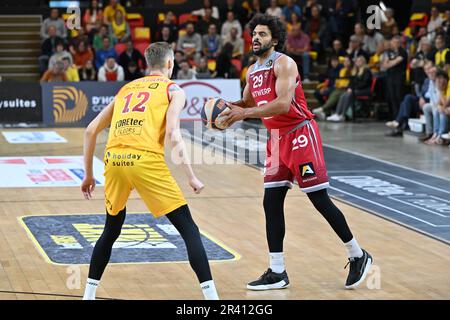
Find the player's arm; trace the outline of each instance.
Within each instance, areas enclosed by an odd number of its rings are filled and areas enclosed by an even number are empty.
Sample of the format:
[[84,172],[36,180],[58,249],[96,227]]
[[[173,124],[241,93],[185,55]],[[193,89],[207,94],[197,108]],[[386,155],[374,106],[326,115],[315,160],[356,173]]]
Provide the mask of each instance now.
[[224,124],[228,126],[237,121],[247,118],[253,118],[270,117],[275,115],[287,113],[289,110],[291,102],[294,96],[297,83],[296,82],[298,74],[296,63],[292,59],[287,56],[282,56],[277,62],[274,68],[276,78],[275,91],[276,89],[277,98],[270,102],[264,105],[264,108],[259,107],[243,108],[236,106],[230,105],[231,110],[224,112],[220,115],[225,117]]
[[170,140],[172,148],[172,159],[176,164],[180,163],[183,167],[185,173],[189,181],[189,184],[196,194],[200,193],[204,186],[196,177],[191,166],[184,141],[180,129],[180,119],[179,121],[180,114],[185,104],[186,97],[184,92],[178,85],[174,84],[169,87],[169,94],[170,102],[166,117],[166,137]]
[[95,188],[95,180],[93,174],[93,159],[96,143],[97,136],[99,133],[110,125],[113,113],[114,107],[114,99],[110,104],[101,111],[94,120],[90,123],[85,131],[84,140],[84,161],[85,175],[81,187],[81,189],[86,199],[90,199]]

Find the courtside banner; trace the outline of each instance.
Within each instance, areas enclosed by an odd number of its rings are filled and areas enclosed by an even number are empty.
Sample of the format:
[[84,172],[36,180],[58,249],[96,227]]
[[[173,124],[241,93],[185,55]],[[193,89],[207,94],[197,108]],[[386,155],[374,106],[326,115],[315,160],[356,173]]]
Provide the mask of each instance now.
[[42,88],[43,116],[43,120],[46,125],[58,127],[85,127],[92,121],[99,112],[111,102],[119,90],[126,82],[98,82],[85,81],[81,82],[77,82],[45,83],[41,84]]
[[0,123],[36,122],[42,122],[41,88],[39,83],[17,82],[0,82]]
[[187,121],[188,120],[197,120],[201,119],[201,109],[206,101],[211,98],[220,97],[228,101],[238,101],[241,97],[240,80],[236,79],[213,79],[209,80],[174,80],[186,93],[186,104],[180,116],[181,120]]

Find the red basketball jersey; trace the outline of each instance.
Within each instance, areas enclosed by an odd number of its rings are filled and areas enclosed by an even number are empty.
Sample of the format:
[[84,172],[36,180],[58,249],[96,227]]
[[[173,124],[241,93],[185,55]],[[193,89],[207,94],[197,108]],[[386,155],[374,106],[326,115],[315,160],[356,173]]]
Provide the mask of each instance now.
[[[274,68],[276,61],[284,54],[274,51],[261,66],[257,61],[248,76],[248,85],[253,98],[255,101],[258,107],[261,107],[277,98],[275,87],[276,79]],[[270,130],[275,129],[279,129],[281,135],[290,130],[305,120],[311,120],[314,116],[308,109],[307,104],[302,87],[300,76],[297,76],[296,83],[295,93],[290,105],[288,113],[262,118],[264,125]]]

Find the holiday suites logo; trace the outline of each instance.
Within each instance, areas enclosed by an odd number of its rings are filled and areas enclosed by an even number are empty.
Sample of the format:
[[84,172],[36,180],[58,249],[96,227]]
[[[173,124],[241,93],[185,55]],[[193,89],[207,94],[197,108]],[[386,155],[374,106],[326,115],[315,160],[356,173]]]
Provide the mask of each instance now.
[[53,112],[55,123],[70,123],[77,122],[85,116],[87,110],[88,102],[87,98],[83,91],[76,88],[72,86],[55,86],[53,89]]

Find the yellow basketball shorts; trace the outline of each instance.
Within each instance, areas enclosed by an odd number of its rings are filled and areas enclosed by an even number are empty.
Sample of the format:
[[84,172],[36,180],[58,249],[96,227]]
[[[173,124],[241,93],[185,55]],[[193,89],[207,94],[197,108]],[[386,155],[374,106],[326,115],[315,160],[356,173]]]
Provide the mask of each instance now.
[[170,212],[187,203],[176,181],[172,176],[170,171],[165,162],[164,155],[156,153],[127,148],[113,148],[106,151],[104,156],[105,170],[104,174],[105,178],[105,203],[108,213],[113,216],[118,214],[125,206],[131,191],[135,188],[151,213],[156,217],[162,216]]

